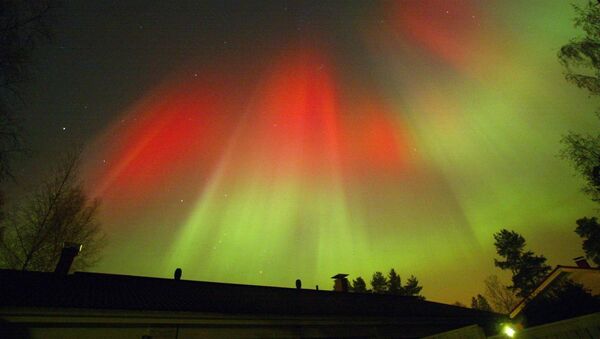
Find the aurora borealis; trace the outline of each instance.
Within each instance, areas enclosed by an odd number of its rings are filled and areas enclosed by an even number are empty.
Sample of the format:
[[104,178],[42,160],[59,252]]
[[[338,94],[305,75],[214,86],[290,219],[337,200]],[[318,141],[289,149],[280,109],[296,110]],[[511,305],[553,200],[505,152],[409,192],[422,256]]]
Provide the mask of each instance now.
[[531,249],[546,256],[552,265],[571,264],[571,258],[581,255],[580,241],[573,231],[576,219],[594,213],[594,207],[580,191],[581,181],[559,155],[561,136],[570,130],[589,132],[597,122],[593,113],[599,102],[565,81],[555,52],[578,33],[571,25],[574,13],[569,2],[557,1],[437,1],[329,2],[196,3],[183,1],[176,5],[150,1],[106,4],[77,3],[65,6],[63,19],[57,21],[57,40],[40,52],[43,66],[30,92],[36,92],[29,121],[36,146],[52,155],[73,140],[85,143],[84,179],[91,195],[103,199],[101,221],[110,241],[103,259],[93,271],[167,277],[179,266],[187,279],[292,287],[298,277],[307,288],[331,289],[330,276],[340,272],[369,279],[373,272],[395,268],[405,280],[411,273],[418,277],[428,300],[447,302],[464,301],[483,290],[483,279],[490,274],[504,275],[494,267],[493,233],[504,227],[523,233]]

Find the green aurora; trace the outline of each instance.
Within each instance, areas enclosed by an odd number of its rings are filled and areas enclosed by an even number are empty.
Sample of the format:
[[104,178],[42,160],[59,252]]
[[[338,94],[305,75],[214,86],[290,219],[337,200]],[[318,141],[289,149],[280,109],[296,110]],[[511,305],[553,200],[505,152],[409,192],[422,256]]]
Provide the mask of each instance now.
[[[170,277],[177,266],[183,269],[183,279],[292,287],[299,277],[306,288],[331,289],[331,275],[343,272],[369,280],[373,272],[395,268],[404,280],[414,273],[424,287],[423,293],[429,300],[445,302],[463,301],[484,290],[483,281],[490,273],[509,278],[494,267],[493,233],[504,227],[522,233],[533,251],[545,255],[551,265],[568,264],[582,253],[580,239],[574,234],[575,219],[595,214],[595,206],[580,191],[583,182],[559,155],[561,137],[569,131],[592,132],[598,124],[594,112],[600,102],[565,81],[555,52],[570,39],[580,34],[572,25],[574,11],[567,1],[409,1],[348,5],[329,18],[327,10],[296,3],[280,10],[302,12],[289,23],[275,11],[241,10],[235,18],[250,17],[247,29],[228,32],[223,44],[241,46],[234,52],[214,49],[189,56],[177,67],[163,72],[164,78],[147,83],[110,117],[113,122],[88,143],[85,177],[91,193],[103,199],[101,220],[110,240],[103,259],[92,271],[163,277]],[[155,44],[171,39],[177,33],[164,24]],[[183,41],[170,45],[175,52],[184,45]]]

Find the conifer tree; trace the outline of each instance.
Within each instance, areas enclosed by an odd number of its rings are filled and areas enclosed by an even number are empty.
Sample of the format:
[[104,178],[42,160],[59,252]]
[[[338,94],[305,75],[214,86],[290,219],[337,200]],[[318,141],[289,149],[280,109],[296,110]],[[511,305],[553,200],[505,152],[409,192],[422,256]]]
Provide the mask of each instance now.
[[550,266],[546,265],[546,258],[541,255],[536,255],[531,251],[525,251],[525,239],[519,234],[513,231],[503,229],[499,232],[494,234],[495,245],[498,255],[505,260],[494,260],[496,266],[504,270],[510,270],[512,274],[512,286],[508,287],[515,292],[517,296],[522,297],[528,296],[539,282],[543,279],[550,270]]
[[424,299],[424,297],[420,295],[420,293],[423,287],[419,285],[418,279],[414,276],[412,275],[408,278],[406,283],[403,288],[403,295],[412,296],[417,296],[423,299]]
[[387,280],[383,274],[378,271],[373,274],[373,276],[371,282],[373,293],[378,293],[382,294],[387,292]]
[[392,268],[389,273],[388,275],[387,284],[387,293],[390,294],[394,294],[399,295],[403,294],[403,289],[401,284],[401,280],[400,276],[396,273],[394,269]]
[[353,292],[360,293],[364,293],[368,292],[367,288],[366,287],[366,283],[363,278],[360,276],[353,280],[352,287]]
[[471,308],[480,310],[485,311],[491,312],[493,311],[486,298],[480,294],[476,294],[478,295],[476,297],[472,297],[471,304]]
[[[595,1],[588,1],[587,5],[583,7],[574,6],[577,13],[575,20],[575,27],[582,29],[585,33],[583,37],[573,39],[561,48],[558,54],[559,60],[564,67],[566,80],[587,91],[592,95],[600,95],[600,3]],[[582,134],[574,132],[570,132],[562,139],[563,147],[560,154],[570,161],[577,172],[584,178],[586,183],[582,190],[595,202],[600,202],[600,133],[590,134]],[[596,112],[600,116],[600,110]]]
[[583,238],[583,244],[582,246],[587,258],[593,261],[596,265],[600,265],[600,225],[598,222],[596,216],[591,218],[582,218],[576,221],[578,227],[574,230],[579,236]]

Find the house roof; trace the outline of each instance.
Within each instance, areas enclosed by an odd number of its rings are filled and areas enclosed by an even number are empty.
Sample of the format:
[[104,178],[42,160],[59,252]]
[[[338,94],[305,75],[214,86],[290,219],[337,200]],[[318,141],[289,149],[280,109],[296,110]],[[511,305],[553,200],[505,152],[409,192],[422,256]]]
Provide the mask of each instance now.
[[541,293],[557,279],[566,276],[573,281],[581,284],[586,288],[594,295],[600,294],[600,268],[583,267],[575,266],[567,266],[557,265],[555,269],[547,275],[529,295],[521,300],[509,314],[510,318],[513,319],[517,317],[524,309],[528,303]]
[[302,315],[329,316],[372,316],[459,319],[469,319],[474,323],[486,323],[497,320],[499,315],[492,313],[422,300],[415,297],[340,292],[230,284],[121,275],[77,272],[69,275],[60,275],[42,272],[27,272],[12,270],[0,270],[0,308],[61,308],[107,310],[127,310],[192,312],[209,312],[225,314]]

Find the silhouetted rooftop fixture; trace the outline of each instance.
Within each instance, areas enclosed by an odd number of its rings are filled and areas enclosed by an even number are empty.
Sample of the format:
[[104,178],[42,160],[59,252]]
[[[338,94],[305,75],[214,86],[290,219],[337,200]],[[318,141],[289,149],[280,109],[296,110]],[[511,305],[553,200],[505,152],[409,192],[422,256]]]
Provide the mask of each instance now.
[[300,279],[297,279],[295,283],[296,287],[296,289],[301,289],[302,284]]
[[591,267],[587,261],[583,256],[580,256],[573,259],[578,267],[583,268],[591,268]]
[[182,270],[181,268],[177,268],[174,272],[174,279],[176,280],[180,280],[182,275]]
[[343,292],[348,292],[349,287],[349,283],[347,278],[348,274],[338,273],[331,278],[335,279],[334,286],[334,291]]
[[80,252],[82,248],[81,244],[69,242],[65,242],[63,247],[59,261],[56,267],[54,272],[58,274],[66,275],[69,271],[75,258]]

